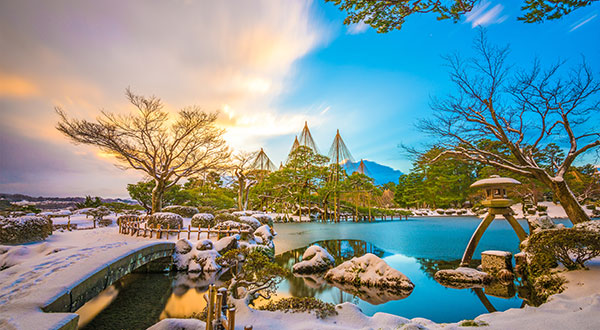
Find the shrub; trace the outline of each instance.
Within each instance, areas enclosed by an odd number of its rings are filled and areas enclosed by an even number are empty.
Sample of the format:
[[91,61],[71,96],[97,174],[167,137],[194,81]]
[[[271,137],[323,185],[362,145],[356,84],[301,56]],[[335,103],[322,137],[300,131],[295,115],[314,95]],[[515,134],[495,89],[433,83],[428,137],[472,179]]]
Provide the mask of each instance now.
[[191,220],[191,224],[193,227],[204,228],[210,228],[216,225],[217,221],[216,223],[215,217],[211,214],[205,213],[200,213],[194,215]]
[[584,228],[572,228],[570,229],[557,229],[540,231],[531,235],[527,245],[526,250],[532,257],[532,265],[535,271],[540,270],[558,262],[562,263],[567,269],[571,270],[579,268],[585,268],[584,263],[589,260],[600,255],[600,233]]
[[538,205],[537,207],[537,211],[539,212],[543,212],[547,211],[548,207],[544,205]]
[[283,298],[276,301],[270,301],[267,305],[259,306],[258,310],[278,311],[297,313],[309,313],[314,312],[317,318],[322,319],[339,314],[335,309],[335,304],[324,302],[313,297],[291,297],[289,298]]
[[98,224],[101,228],[102,227],[110,226],[113,222],[113,220],[109,218],[104,218],[100,220],[99,219]]
[[253,217],[259,221],[262,225],[268,225],[272,227],[273,225],[273,220],[271,216],[266,214],[255,214],[251,216]]
[[164,212],[168,212],[177,214],[185,218],[190,218],[192,217],[199,212],[198,208],[191,206],[172,205],[170,206],[165,207],[161,210]]
[[595,205],[591,204],[587,204],[585,207],[590,210],[594,210],[595,209]]
[[197,208],[200,214],[201,213],[206,213],[214,215],[215,211],[214,208],[213,208],[209,206],[198,206]]
[[261,224],[257,219],[252,216],[240,216],[237,221],[251,226],[253,229],[254,230],[258,229],[261,225]]
[[149,227],[156,227],[159,225],[163,228],[172,228],[170,229],[181,228],[183,225],[183,218],[179,215],[174,213],[164,212],[158,212],[153,214],[146,217],[147,223]]
[[229,213],[220,213],[216,215],[215,220],[218,223],[228,221],[238,221],[238,217],[235,216]]
[[52,234],[52,221],[44,217],[36,216],[21,216],[23,217],[10,218],[0,217],[0,243],[5,244],[20,244],[28,242],[43,240],[48,236]]

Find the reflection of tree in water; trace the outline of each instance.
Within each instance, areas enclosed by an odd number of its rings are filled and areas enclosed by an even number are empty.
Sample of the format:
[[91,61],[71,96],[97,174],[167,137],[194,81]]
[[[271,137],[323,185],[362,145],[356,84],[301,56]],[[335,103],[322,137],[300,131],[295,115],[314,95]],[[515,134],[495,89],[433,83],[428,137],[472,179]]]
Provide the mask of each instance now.
[[[424,258],[416,258],[420,265],[420,268],[429,278],[433,279],[436,272],[440,270],[451,269],[455,269],[459,267],[461,261],[460,259],[452,260],[440,260]],[[481,260],[474,259],[470,261],[468,268],[476,268],[481,264]]]
[[[292,274],[286,278],[289,285],[289,291],[292,296],[299,297],[314,297],[320,294],[327,292],[331,293],[331,301],[335,303],[351,302],[358,303],[358,298],[326,283],[322,278],[324,274],[309,276],[300,276]],[[384,257],[386,253],[371,243],[360,240],[326,240],[313,243],[322,247],[328,251],[334,258],[337,265],[356,256],[361,256],[367,253],[372,253],[379,257]],[[303,253],[309,246],[289,251],[279,255],[275,256],[275,262],[283,267],[291,270],[294,264],[301,261]]]

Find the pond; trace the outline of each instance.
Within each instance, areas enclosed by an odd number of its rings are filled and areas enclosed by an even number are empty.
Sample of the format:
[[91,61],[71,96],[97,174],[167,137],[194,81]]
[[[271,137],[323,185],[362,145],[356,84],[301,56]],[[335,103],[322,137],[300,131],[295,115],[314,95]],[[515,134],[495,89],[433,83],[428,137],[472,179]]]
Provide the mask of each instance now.
[[[342,290],[317,278],[289,276],[279,286],[277,299],[283,297],[314,297],[335,304],[348,301],[357,304],[365,314],[372,315],[377,312],[385,312],[409,318],[422,317],[438,322],[454,322],[466,319],[472,319],[483,313],[521,307],[524,301],[516,295],[516,286],[497,286],[480,289],[455,289],[442,286],[432,278],[437,269],[456,268],[467,243],[481,219],[473,217],[433,217],[370,223],[304,223],[276,224],[276,262],[291,269],[292,265],[300,260],[305,249],[314,243],[324,246],[336,259],[336,264],[368,252],[383,258],[389,265],[405,274],[416,285],[409,297],[395,297],[393,301],[375,294],[357,294],[351,290]],[[193,317],[199,314],[205,306],[203,295],[210,283],[218,282],[219,279],[172,273],[168,274],[132,274],[123,278],[78,311],[81,316],[80,327],[87,329],[144,329],[162,319],[169,317]],[[491,249],[518,252],[518,239],[509,224],[504,220],[495,220],[485,233],[474,256],[479,256],[482,251]],[[569,227],[569,220],[554,220]],[[527,227],[525,221],[520,221],[523,227]]]

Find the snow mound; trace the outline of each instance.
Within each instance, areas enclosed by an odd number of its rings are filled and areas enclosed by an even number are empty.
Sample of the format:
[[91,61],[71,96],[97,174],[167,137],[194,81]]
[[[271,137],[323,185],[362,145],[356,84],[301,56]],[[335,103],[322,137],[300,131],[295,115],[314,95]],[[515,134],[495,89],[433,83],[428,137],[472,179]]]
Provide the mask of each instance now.
[[258,220],[261,224],[266,225],[273,226],[273,220],[271,216],[267,214],[255,214],[251,216]]
[[182,319],[168,318],[162,320],[159,322],[148,328],[148,330],[196,330],[205,329],[206,325],[203,321],[196,319]]
[[172,205],[170,206],[164,207],[161,211],[166,212],[174,213],[186,218],[190,218],[199,212],[198,208],[191,206]]
[[214,272],[220,270],[221,266],[216,263],[216,259],[221,255],[217,251],[213,250],[207,250],[203,251],[198,251],[193,258],[189,261],[188,272]]
[[208,239],[204,239],[206,240],[199,241],[196,247],[197,250],[201,251],[210,250],[214,249],[214,245],[212,241]]
[[193,249],[193,244],[189,241],[185,239],[181,239],[175,244],[174,263],[176,270],[186,270],[190,272],[212,272],[220,270],[222,268],[216,263],[216,259],[221,255],[216,250],[212,249],[212,242],[208,241],[211,245],[211,249],[201,250],[198,247],[202,246],[207,240],[199,242],[197,248]]
[[333,257],[329,254],[327,250],[317,245],[312,245],[305,251],[302,257],[302,261],[295,264],[294,263],[293,270],[294,273],[304,274],[308,274],[321,273],[331,268],[335,265],[335,261]]
[[441,270],[434,275],[435,280],[446,287],[457,288],[461,288],[480,287],[491,282],[492,278],[489,274],[472,268],[464,267],[458,267],[460,268]]
[[353,258],[328,271],[325,276],[325,279],[331,282],[344,284],[347,283],[359,287],[365,286],[368,287],[385,288],[400,292],[411,292],[415,285],[402,273],[390,267],[385,261],[373,254],[368,253],[360,257]]
[[242,223],[235,221],[228,220],[228,221],[221,222],[216,225],[211,229],[220,230],[228,230],[226,229],[249,231],[251,235],[253,232],[254,234],[254,228],[246,223]]

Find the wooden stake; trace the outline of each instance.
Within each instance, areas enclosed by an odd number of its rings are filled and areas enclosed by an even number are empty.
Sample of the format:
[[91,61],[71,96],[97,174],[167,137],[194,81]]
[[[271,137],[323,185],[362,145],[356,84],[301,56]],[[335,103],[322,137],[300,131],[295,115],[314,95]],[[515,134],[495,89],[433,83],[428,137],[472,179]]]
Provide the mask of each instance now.
[[190,239],[191,235],[191,225],[188,225],[188,241]]
[[234,330],[235,328],[235,308],[231,308],[227,310],[227,316],[228,330]]
[[207,306],[207,312],[206,329],[209,330],[213,330],[213,308],[214,303],[215,291],[214,285],[211,284],[209,287],[209,290]]
[[218,322],[221,318],[222,307],[223,297],[222,293],[219,293],[215,296],[217,297],[216,301],[215,310],[215,320]]

